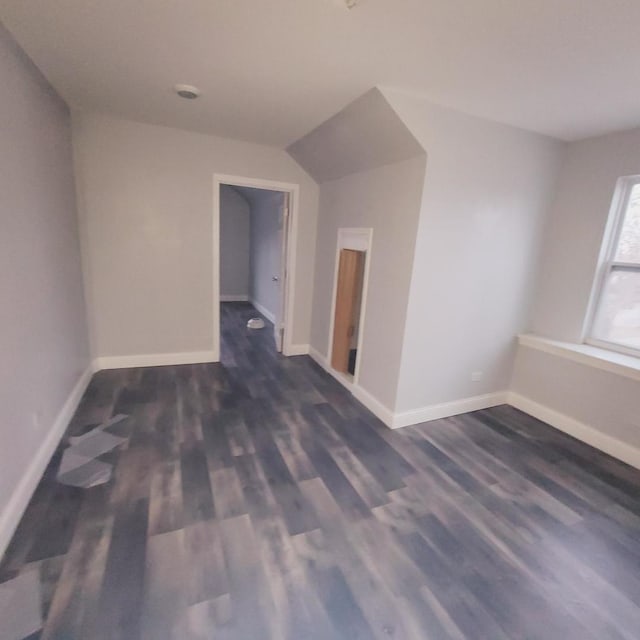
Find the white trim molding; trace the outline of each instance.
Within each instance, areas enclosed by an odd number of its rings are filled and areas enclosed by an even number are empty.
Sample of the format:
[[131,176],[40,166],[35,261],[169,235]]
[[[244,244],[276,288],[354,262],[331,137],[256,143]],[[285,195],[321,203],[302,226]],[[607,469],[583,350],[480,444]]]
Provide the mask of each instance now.
[[272,323],[275,323],[275,315],[255,300],[251,299],[250,302],[255,309],[264,316]]
[[359,384],[354,384],[351,391],[354,397],[366,407],[388,427],[390,428],[394,428],[394,413],[381,402],[366,390]]
[[338,228],[337,237],[333,284],[329,322],[329,331],[326,361],[331,362],[333,346],[335,316],[340,256],[342,248],[365,252],[365,260],[360,307],[360,316],[358,324],[358,338],[356,347],[358,356],[356,360],[353,378],[353,384],[358,387],[363,350],[367,304],[373,233],[373,228]]
[[308,355],[310,350],[309,344],[293,344],[287,346],[286,349],[283,349],[283,355],[288,356],[293,356]]
[[325,356],[312,346],[309,346],[309,356],[349,391],[358,400],[383,422],[388,427],[393,428],[393,421],[394,417],[392,411],[363,388],[345,375],[333,369]]
[[220,302],[249,302],[249,296],[244,294],[222,294],[218,297]]
[[63,405],[50,428],[48,433],[33,457],[8,503],[0,516],[0,557],[2,557],[39,482],[48,464],[67,428],[80,402],[93,374],[93,369],[90,365],[81,375]]
[[453,401],[431,405],[417,409],[395,414],[392,428],[398,428],[449,417],[473,411],[489,408],[507,403],[509,395],[507,391],[493,393],[470,397]]
[[293,328],[297,248],[297,235],[300,200],[300,184],[290,183],[240,176],[220,174],[215,173],[213,177],[212,236],[213,260],[213,322],[214,332],[212,350],[215,361],[219,361],[220,351],[220,311],[219,307],[220,295],[220,185],[241,186],[289,193],[289,210],[287,234],[286,278],[284,284],[284,318],[282,318],[283,330],[283,353],[288,353],[292,347],[291,338]]
[[504,404],[510,405],[593,447],[602,451],[640,470],[640,448],[630,445],[572,417],[557,411],[512,391],[504,391],[471,397],[446,403],[437,404],[410,411],[395,413],[382,404],[368,392],[345,376],[331,368],[325,356],[310,346],[309,354],[320,366],[338,381],[389,428],[396,429]]
[[209,363],[217,361],[216,354],[212,351],[199,351],[197,352],[167,353],[163,354],[149,354],[118,356],[105,356],[97,357],[94,361],[94,371],[110,369],[161,366],[176,365]]
[[333,369],[325,356],[312,346],[309,346],[309,356],[349,391],[358,400],[383,422],[389,428],[396,429],[421,423],[487,408],[507,403],[508,392],[505,391],[477,396],[440,404],[432,405],[414,410],[399,413],[395,413],[376,398],[359,384],[355,382],[349,377]]
[[584,365],[593,367],[635,380],[640,382],[640,358],[615,352],[589,345],[558,341],[531,334],[518,335],[519,345],[562,357]]
[[[634,187],[640,184],[640,175],[631,175],[621,177],[617,180],[609,212],[598,259],[597,268],[594,277],[585,318],[582,329],[582,337],[584,341],[604,342],[603,347],[607,348],[606,341],[598,338],[594,333],[597,323],[598,311],[602,301],[608,275],[617,269],[631,270],[638,273],[640,266],[637,262],[621,262],[616,260],[616,256],[618,244]],[[614,343],[609,348],[638,357],[638,350],[630,345]]]
[[640,469],[640,449],[617,439],[591,426],[515,392],[509,392],[507,403],[512,406],[554,427],[561,431],[634,467]]

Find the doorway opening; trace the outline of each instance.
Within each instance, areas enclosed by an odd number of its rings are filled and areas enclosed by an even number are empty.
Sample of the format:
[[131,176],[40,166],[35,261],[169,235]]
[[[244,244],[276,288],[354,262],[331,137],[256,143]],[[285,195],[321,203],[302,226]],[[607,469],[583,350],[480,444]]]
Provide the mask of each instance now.
[[[214,246],[214,285],[213,298],[214,350],[218,362],[228,356],[232,361],[234,356],[230,352],[248,348],[256,348],[289,355],[291,344],[291,322],[293,306],[293,286],[298,189],[297,185],[242,177],[215,175],[214,180],[214,210],[213,214]],[[253,318],[262,319],[263,328],[250,329],[246,323]]]
[[339,229],[337,246],[331,321],[329,350],[331,367],[350,382],[357,383],[359,377],[364,331],[368,277],[371,247],[372,229]]

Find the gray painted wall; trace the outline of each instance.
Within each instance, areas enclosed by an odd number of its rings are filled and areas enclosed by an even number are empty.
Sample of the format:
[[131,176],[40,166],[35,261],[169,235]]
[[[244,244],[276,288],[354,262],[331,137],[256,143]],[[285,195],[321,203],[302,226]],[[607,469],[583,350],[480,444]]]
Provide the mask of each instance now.
[[0,126],[0,285],[0,352],[3,356],[0,371],[0,537],[5,537],[19,515],[18,485],[28,472],[64,404],[90,361],[83,291],[72,160],[69,112],[66,106],[0,25],[0,83],[2,87],[2,120]]
[[618,177],[640,174],[640,128],[570,144],[560,175],[545,237],[544,249],[540,260],[537,292],[531,329],[536,333],[559,340],[578,342],[582,340],[582,332],[598,262],[599,254]]
[[321,185],[315,284],[311,346],[326,358],[328,351],[338,228],[371,227],[373,231],[368,291],[363,332],[363,345],[360,354],[360,386],[390,410],[394,410],[395,404],[418,219],[425,168],[424,156],[354,174]]
[[511,390],[554,411],[569,417],[611,438],[618,440],[623,446],[634,447],[637,451],[634,457],[637,462],[640,449],[640,383],[636,380],[567,359],[561,356],[544,352],[521,345],[518,350],[511,386]]
[[250,202],[251,219],[250,238],[250,299],[264,308],[274,318],[278,315],[281,302],[281,289],[280,282],[273,282],[272,276],[280,277],[282,248],[282,215],[284,200],[284,193],[264,190],[251,189]]
[[[211,350],[218,327],[213,323],[213,280],[215,266],[212,237],[212,181],[214,173],[255,177],[300,185],[300,214],[298,222],[297,268],[292,326],[293,344],[308,344],[310,323],[318,190],[316,183],[282,150],[175,129],[129,121],[94,113],[74,114],[74,141],[78,159],[78,182],[82,197],[81,218],[86,225],[87,287],[90,292],[89,319],[95,334],[95,356],[117,356],[201,352]],[[126,309],[127,323],[121,320]]]
[[243,196],[233,187],[226,185],[222,185],[220,191],[220,296],[249,297],[249,261],[250,239],[250,213],[249,204]]
[[[508,390],[515,354],[515,336],[528,328],[537,267],[549,208],[565,145],[549,138],[462,114],[401,93],[386,92],[387,99],[426,150],[428,158],[415,253],[398,394],[398,412],[415,411],[434,405]],[[473,372],[483,372],[480,381],[471,380]]]
[[[545,237],[544,247],[538,270],[538,284],[531,329],[536,333],[556,340],[577,343],[582,341],[582,334],[606,226],[618,177],[640,174],[640,128],[570,144],[560,175]],[[640,382],[526,347],[520,345],[511,388],[522,395],[632,446],[640,448]]]
[[359,386],[390,411],[395,407],[411,274],[425,168],[425,152],[377,88],[368,92],[288,148],[289,153],[321,184],[317,238],[311,347],[327,358],[329,349],[329,339],[338,229],[353,227],[373,228],[373,233],[362,349],[359,355]]

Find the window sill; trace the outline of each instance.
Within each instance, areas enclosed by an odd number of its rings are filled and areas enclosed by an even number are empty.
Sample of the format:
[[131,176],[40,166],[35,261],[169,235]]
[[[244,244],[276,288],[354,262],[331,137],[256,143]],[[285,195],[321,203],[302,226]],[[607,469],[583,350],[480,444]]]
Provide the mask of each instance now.
[[615,352],[589,345],[558,341],[531,334],[523,334],[518,336],[518,341],[520,345],[562,357],[589,366],[635,380],[640,381],[640,358]]

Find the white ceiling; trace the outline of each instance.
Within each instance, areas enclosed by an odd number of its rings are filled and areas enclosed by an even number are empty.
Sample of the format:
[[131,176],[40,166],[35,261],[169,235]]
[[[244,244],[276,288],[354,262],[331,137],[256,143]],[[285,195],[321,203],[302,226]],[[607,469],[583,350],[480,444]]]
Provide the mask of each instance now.
[[[636,77],[640,53],[640,2],[636,0],[361,0],[354,10],[347,10],[341,0],[0,0],[0,18],[71,106],[109,112],[135,119],[286,147],[375,85],[417,92],[434,101],[477,115],[569,140],[640,125],[640,85]],[[175,83],[197,84],[203,97],[192,102],[179,99],[170,91]]]

